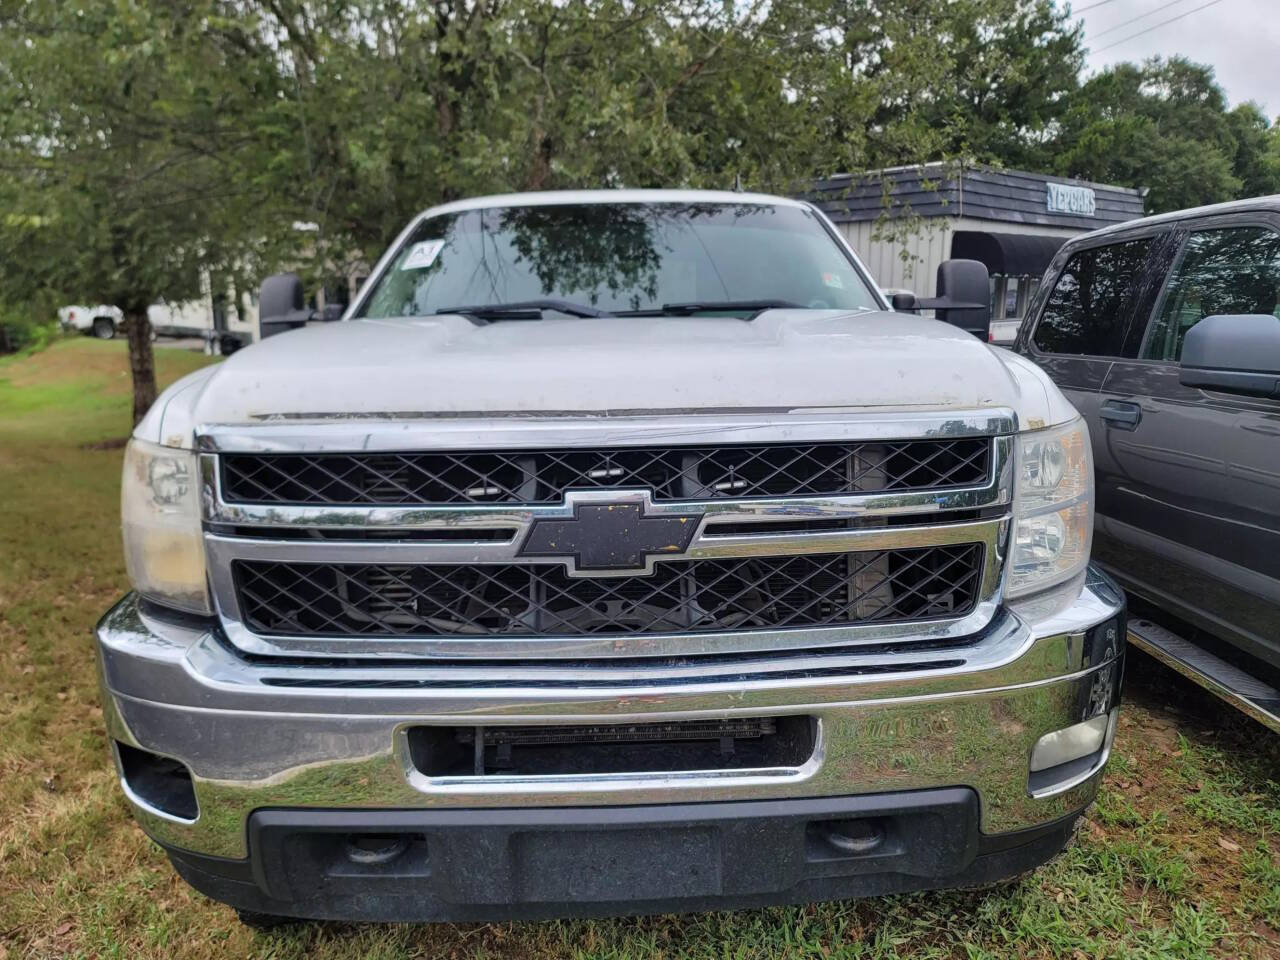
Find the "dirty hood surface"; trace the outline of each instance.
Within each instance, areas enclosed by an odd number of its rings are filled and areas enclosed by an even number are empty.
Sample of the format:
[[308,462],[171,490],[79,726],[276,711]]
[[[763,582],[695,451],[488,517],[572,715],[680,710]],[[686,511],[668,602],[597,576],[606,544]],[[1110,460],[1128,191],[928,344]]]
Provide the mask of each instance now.
[[519,415],[582,413],[607,414],[821,408],[973,409],[987,407],[1043,407],[1051,384],[1009,362],[1018,359],[942,322],[899,313],[770,310],[753,321],[730,318],[563,318],[478,324],[459,316],[396,320],[361,320],[315,325],[265,340],[177,384],[162,400],[164,424],[153,424],[169,444],[198,425],[346,416]]

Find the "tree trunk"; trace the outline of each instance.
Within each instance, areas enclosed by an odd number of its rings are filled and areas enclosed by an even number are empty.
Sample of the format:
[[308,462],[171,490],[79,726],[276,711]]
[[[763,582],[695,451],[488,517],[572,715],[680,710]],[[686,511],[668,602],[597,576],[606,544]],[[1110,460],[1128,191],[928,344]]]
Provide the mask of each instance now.
[[133,425],[137,425],[153,404],[157,395],[153,350],[151,339],[151,325],[145,308],[126,313],[129,359],[133,390]]

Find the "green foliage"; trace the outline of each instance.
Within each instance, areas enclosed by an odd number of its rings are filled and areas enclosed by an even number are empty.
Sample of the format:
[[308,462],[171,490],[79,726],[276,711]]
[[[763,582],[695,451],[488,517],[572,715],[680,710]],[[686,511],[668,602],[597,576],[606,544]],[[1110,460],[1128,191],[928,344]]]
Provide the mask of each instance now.
[[113,303],[129,313],[139,313],[162,296],[178,302],[198,295],[201,268],[234,269],[243,257],[243,216],[257,200],[238,175],[236,161],[249,135],[240,124],[248,87],[197,25],[212,8],[201,0],[153,4],[107,0],[5,0],[0,3],[0,163],[0,206],[10,213],[0,224],[0,277],[9,300],[27,303],[59,290],[75,301]]
[[59,337],[61,332],[54,314],[50,311],[0,304],[0,354],[18,352],[31,353],[43,350]]
[[244,176],[284,203],[293,218],[318,224],[314,252],[332,262],[375,255],[413,212],[427,205],[482,193],[574,187],[734,186],[787,193],[816,175],[971,154],[983,159],[1013,159],[1028,129],[1041,129],[1058,116],[1081,63],[1080,36],[1048,0],[963,0],[925,5],[915,0],[779,0],[728,5],[719,0],[451,0],[426,5],[410,0],[276,0],[270,4],[225,0],[207,24],[208,41],[271,91],[244,120],[259,149]]
[[1108,68],[1086,82],[1072,98],[1058,134],[1047,144],[1041,162],[1058,174],[1148,189],[1147,210],[1158,212],[1280,191],[1280,164],[1274,163],[1279,135],[1254,104],[1243,104],[1228,113],[1222,89],[1215,82],[1211,68],[1176,57],[1152,59],[1141,66],[1127,63]]
[[1251,103],[1229,110],[1210,69],[1178,58],[1112,67],[1080,85],[1083,37],[1063,6],[1050,0],[745,0],[437,0],[0,0],[0,270],[6,301],[29,307],[36,297],[112,303],[134,312],[160,297],[178,302],[196,293],[203,270],[246,290],[283,263],[318,274],[373,259],[413,213],[429,205],[482,193],[573,187],[689,186],[794,191],[814,175],[961,158],[1149,188],[1152,211],[1280,189],[1280,134]]

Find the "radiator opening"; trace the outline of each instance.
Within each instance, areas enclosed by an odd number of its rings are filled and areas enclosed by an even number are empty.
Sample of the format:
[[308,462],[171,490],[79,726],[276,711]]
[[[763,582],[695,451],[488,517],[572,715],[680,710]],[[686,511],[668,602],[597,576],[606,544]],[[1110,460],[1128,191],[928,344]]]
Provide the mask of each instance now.
[[737,770],[799,767],[812,757],[817,741],[817,720],[809,716],[760,717],[636,724],[415,727],[407,732],[411,761],[417,770],[428,777],[539,776]]

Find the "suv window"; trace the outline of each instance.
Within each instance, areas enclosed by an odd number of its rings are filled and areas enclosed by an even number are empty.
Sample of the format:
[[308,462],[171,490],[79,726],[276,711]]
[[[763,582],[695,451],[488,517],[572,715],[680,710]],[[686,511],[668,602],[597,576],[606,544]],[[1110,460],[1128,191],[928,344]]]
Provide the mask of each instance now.
[[1080,250],[1071,256],[1048,296],[1033,338],[1038,349],[1050,353],[1107,356],[1123,356],[1130,319],[1127,309],[1144,265],[1152,240],[1144,238],[1126,242]]
[[1160,306],[1142,351],[1143,359],[1178,361],[1186,332],[1197,322],[1207,316],[1218,314],[1277,314],[1277,292],[1280,287],[1280,235],[1266,227],[1251,226],[1191,232],[1188,238],[1181,261],[1170,274],[1160,301]]

